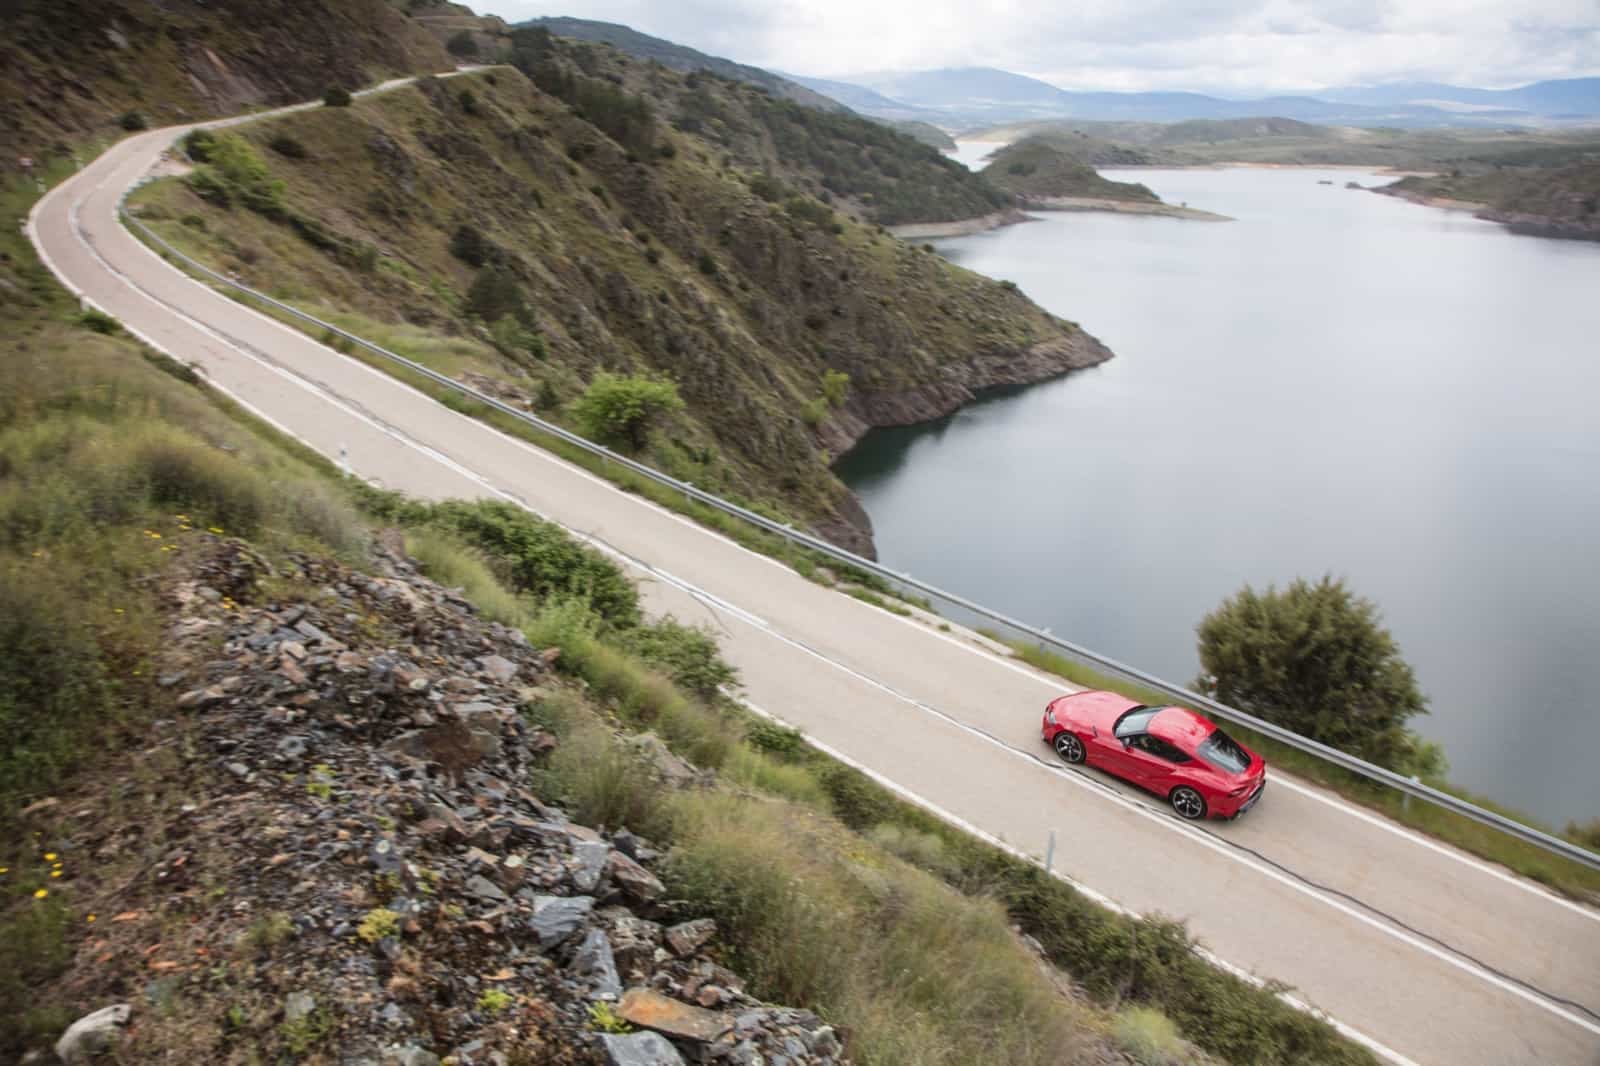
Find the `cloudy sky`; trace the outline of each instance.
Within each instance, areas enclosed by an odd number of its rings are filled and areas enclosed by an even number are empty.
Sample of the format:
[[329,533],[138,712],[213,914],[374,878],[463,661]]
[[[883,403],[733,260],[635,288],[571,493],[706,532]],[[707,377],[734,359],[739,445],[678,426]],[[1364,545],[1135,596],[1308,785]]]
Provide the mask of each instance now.
[[1541,79],[1600,75],[1600,0],[906,0],[571,0],[559,6],[537,0],[480,0],[475,9],[514,20],[543,15],[566,15],[612,21],[739,61],[801,74],[834,76],[864,71],[960,66],[993,66],[1031,75],[1070,89],[1171,89],[1247,93],[1414,80],[1435,80],[1484,87],[1504,87]]

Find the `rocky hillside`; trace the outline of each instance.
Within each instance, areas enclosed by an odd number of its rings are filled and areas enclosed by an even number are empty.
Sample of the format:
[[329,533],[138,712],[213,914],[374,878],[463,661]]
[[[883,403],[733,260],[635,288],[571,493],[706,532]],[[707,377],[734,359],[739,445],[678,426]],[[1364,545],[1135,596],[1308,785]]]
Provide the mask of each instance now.
[[[673,376],[688,409],[649,441],[651,463],[714,490],[779,504],[845,544],[870,551],[865,518],[828,465],[872,425],[898,424],[947,414],[987,386],[1036,381],[1106,359],[1110,353],[1080,329],[1042,311],[1012,287],[973,274],[854,217],[871,212],[872,196],[831,195],[806,149],[834,144],[816,123],[857,120],[823,115],[707,75],[683,75],[593,48],[544,39],[529,78],[509,67],[398,90],[343,108],[322,108],[238,129],[244,155],[199,165],[188,179],[146,188],[138,209],[171,241],[254,284],[327,313],[355,315],[350,326],[561,420],[598,371]],[[680,120],[689,113],[724,115],[698,126]],[[851,148],[851,160],[876,158],[870,143]],[[757,122],[776,108],[791,125]],[[263,200],[238,182],[278,190]],[[874,137],[898,136],[874,124],[860,123]]]
[[1112,181],[1103,177],[1089,164],[1080,160],[1071,147],[1059,143],[1053,138],[1034,136],[1006,146],[992,155],[982,174],[993,183],[1018,197],[1024,204],[1046,206],[1053,200],[1064,198],[1092,198],[1136,202],[1159,203],[1159,198],[1143,184]]
[[[370,574],[300,553],[273,564],[245,542],[199,531],[173,533],[185,560],[163,579],[164,629],[156,682],[171,693],[179,715],[152,728],[147,751],[184,783],[180,804],[151,826],[82,815],[114,804],[112,792],[92,785],[55,802],[34,805],[27,817],[93,923],[60,985],[40,990],[41,999],[104,1005],[66,1030],[54,1047],[66,1063],[86,1062],[100,1046],[114,1045],[115,1061],[206,1060],[228,1047],[250,1047],[261,1059],[402,1064],[475,1063],[846,1063],[839,1037],[813,1013],[762,1004],[721,964],[716,920],[689,915],[650,870],[660,853],[624,828],[583,826],[528,788],[558,740],[530,723],[563,687],[549,668],[555,653],[532,648],[519,630],[479,619],[459,595],[424,578],[398,547],[378,549]],[[96,875],[135,853],[147,859],[124,884]],[[694,774],[663,749],[653,749],[663,774]]]
[[353,89],[396,75],[448,70],[455,64],[435,37],[383,0],[277,0],[269,4],[235,0],[20,0],[7,5],[4,34],[0,34],[0,155],[44,157],[91,138],[116,136],[143,123],[161,125],[236,112],[252,105],[289,103],[319,96],[332,85]]
[[1531,166],[1486,168],[1469,163],[1449,174],[1426,177],[1407,177],[1376,191],[1421,202],[1454,201],[1478,206],[1478,217],[1503,223],[1515,232],[1568,239],[1600,240],[1600,162],[1582,162],[1548,167]]

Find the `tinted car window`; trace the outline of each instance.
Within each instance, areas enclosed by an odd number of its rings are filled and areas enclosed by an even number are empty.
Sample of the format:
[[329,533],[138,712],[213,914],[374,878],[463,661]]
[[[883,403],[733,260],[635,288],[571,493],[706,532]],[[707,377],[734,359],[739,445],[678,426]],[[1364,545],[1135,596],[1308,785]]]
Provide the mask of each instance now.
[[1197,749],[1200,756],[1214,766],[1227,772],[1238,773],[1244,772],[1250,766],[1250,759],[1247,753],[1230,737],[1218,728]]
[[1114,733],[1118,739],[1128,738],[1136,734],[1144,734],[1150,722],[1163,708],[1155,708],[1139,706],[1126,712],[1115,722]]
[[1155,756],[1176,764],[1191,762],[1191,758],[1174,745],[1168,742],[1155,737],[1148,737],[1144,750]]

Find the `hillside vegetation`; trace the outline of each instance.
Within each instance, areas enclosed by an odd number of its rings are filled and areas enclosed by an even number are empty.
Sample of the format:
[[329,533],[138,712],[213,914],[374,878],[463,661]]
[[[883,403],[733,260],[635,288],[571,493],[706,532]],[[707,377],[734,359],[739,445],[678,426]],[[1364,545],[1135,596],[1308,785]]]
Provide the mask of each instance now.
[[1043,205],[1056,198],[1095,198],[1139,202],[1157,203],[1159,198],[1143,184],[1114,181],[1104,178],[1089,164],[1081,161],[1068,149],[1063,147],[1053,138],[1033,136],[1009,145],[992,155],[982,174],[992,182],[1019,197],[1024,203]]
[[1428,177],[1407,177],[1378,191],[1424,201],[1442,199],[1485,205],[1477,216],[1505,224],[1514,231],[1535,235],[1600,241],[1600,161],[1556,166],[1520,166],[1467,169],[1471,164],[1447,174]]
[[[434,366],[562,421],[598,372],[671,375],[687,408],[644,441],[641,454],[656,466],[715,491],[779,505],[848,545],[869,550],[865,519],[828,464],[870,426],[943,414],[988,384],[1031,381],[1106,358],[1103,347],[1015,291],[860,223],[808,191],[822,186],[802,154],[796,164],[784,131],[815,136],[800,142],[819,151],[832,142],[813,123],[826,117],[707,75],[690,77],[546,37],[526,61],[535,79],[506,68],[384,93],[346,108],[318,108],[219,136],[222,158],[199,163],[187,180],[149,185],[134,201],[165,237],[219,268]],[[738,119],[743,134],[716,120],[767,168],[742,165],[735,154],[662,120],[676,99]],[[634,78],[657,86],[646,99],[626,91]],[[775,107],[784,115],[774,128],[757,121]]]
[[436,38],[382,0],[277,0],[269,5],[247,0],[170,0],[159,5],[143,0],[18,0],[7,5],[4,34],[0,34],[0,157],[56,155],[89,138],[120,136],[125,130],[228,114],[256,104],[280,105],[317,97],[334,84],[353,90],[391,76],[449,70],[455,63]]

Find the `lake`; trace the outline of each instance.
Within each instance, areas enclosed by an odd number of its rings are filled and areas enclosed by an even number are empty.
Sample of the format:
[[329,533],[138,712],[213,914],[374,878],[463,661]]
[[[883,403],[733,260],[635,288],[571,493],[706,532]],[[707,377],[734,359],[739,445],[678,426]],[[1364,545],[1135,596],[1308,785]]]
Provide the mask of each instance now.
[[[1259,587],[1332,573],[1378,604],[1432,704],[1415,728],[1444,746],[1455,782],[1554,823],[1600,816],[1600,717],[1589,693],[1600,652],[1600,416],[1600,245],[1517,236],[1492,223],[1343,187],[1393,180],[1362,171],[1241,169],[1105,172],[1149,185],[1165,200],[1234,216],[1225,224],[1101,213],[1037,213],[1040,220],[937,244],[943,255],[975,271],[1015,282],[1044,307],[1087,328],[1117,353],[1105,366],[985,399],[933,425],[874,432],[837,467],[871,513],[883,562],[1151,672],[1184,683],[1197,673],[1194,625],[1245,582]],[[994,146],[962,146],[968,163]]]

